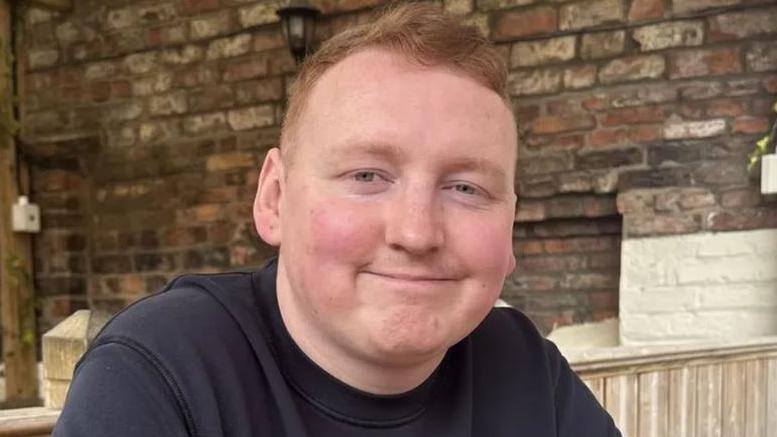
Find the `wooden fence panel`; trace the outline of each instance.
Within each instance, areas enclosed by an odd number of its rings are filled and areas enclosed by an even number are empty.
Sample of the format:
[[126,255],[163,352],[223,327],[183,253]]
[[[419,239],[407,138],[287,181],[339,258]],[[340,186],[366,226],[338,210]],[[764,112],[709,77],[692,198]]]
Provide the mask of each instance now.
[[638,378],[636,374],[624,374],[606,378],[605,384],[605,407],[611,415],[616,425],[621,431],[625,437],[637,436],[638,430],[637,426],[638,408]]
[[740,361],[736,362],[726,363],[723,367],[723,385],[722,402],[723,410],[722,437],[744,437],[745,387],[746,378],[745,369],[745,362]]
[[767,361],[763,360],[753,360],[745,363],[745,386],[746,394],[745,398],[744,435],[748,437],[766,437],[766,391],[767,387],[766,372]]
[[695,437],[696,433],[697,379],[696,381],[697,367],[681,367],[683,368],[669,370],[669,399],[668,403],[669,415],[669,432],[665,435],[676,437]]
[[766,427],[767,433],[767,437],[777,437],[777,358],[768,359],[767,372],[767,423]]
[[722,427],[722,365],[718,364],[712,364],[701,366],[697,369],[697,388],[698,392],[697,403],[697,437],[721,437]]
[[667,437],[668,423],[669,373],[666,370],[642,373],[639,376],[638,382],[639,386],[639,408],[638,412],[639,436],[644,437]]

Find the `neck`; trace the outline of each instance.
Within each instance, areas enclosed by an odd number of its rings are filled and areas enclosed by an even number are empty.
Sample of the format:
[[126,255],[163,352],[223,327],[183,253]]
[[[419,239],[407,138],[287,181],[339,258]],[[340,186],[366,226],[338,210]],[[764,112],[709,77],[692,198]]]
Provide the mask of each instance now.
[[379,395],[391,395],[405,393],[417,387],[429,378],[443,359],[445,352],[412,360],[404,360],[397,362],[383,362],[379,358],[372,358],[348,347],[347,341],[338,341],[327,334],[320,324],[304,311],[292,291],[287,279],[282,263],[279,263],[277,285],[278,304],[285,327],[296,344],[309,358],[330,375],[349,386],[368,393]]

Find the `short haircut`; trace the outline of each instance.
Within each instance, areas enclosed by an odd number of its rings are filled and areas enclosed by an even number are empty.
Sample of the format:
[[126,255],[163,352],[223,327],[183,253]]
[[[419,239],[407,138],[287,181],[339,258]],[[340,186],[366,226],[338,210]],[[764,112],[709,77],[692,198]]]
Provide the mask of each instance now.
[[314,85],[327,70],[350,55],[369,48],[379,48],[393,51],[420,65],[430,67],[443,66],[464,74],[496,93],[509,105],[509,100],[505,90],[507,73],[504,59],[488,39],[474,26],[465,25],[459,18],[445,13],[439,6],[428,3],[405,3],[392,6],[381,11],[374,21],[347,29],[323,43],[319,50],[307,58],[290,90],[287,110],[281,132],[281,145],[285,155],[289,154],[286,150],[293,139],[298,124]]

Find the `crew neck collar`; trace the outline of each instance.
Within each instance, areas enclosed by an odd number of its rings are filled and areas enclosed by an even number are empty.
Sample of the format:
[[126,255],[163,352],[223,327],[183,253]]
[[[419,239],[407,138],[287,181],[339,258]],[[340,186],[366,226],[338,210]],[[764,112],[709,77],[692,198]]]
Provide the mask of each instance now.
[[283,323],[278,304],[276,291],[277,259],[272,259],[265,268],[254,274],[253,283],[263,317],[267,325],[268,340],[284,377],[292,388],[307,402],[325,414],[337,420],[362,426],[375,427],[388,427],[399,426],[412,421],[423,415],[427,407],[431,403],[450,370],[449,358],[450,350],[432,375],[418,387],[405,393],[394,395],[375,395],[352,387],[333,377],[308,357],[296,344]]

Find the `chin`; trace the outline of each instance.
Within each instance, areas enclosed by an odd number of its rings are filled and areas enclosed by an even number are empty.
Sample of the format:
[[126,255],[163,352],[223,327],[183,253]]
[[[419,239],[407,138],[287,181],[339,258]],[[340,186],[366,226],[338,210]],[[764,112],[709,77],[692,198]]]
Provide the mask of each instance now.
[[442,354],[459,339],[451,337],[452,332],[440,323],[437,317],[428,317],[412,318],[405,314],[395,314],[391,318],[385,319],[385,323],[376,330],[371,338],[372,348],[380,358],[388,358],[396,364],[403,363],[408,363],[427,360],[431,357]]

